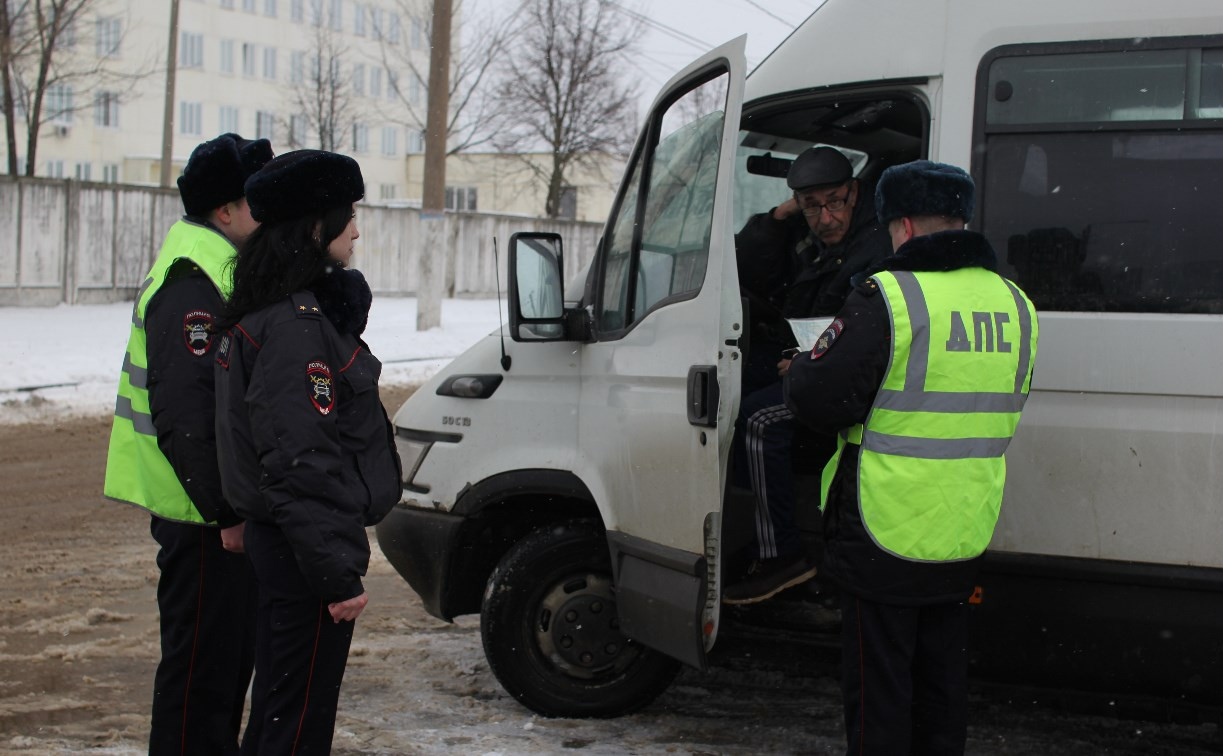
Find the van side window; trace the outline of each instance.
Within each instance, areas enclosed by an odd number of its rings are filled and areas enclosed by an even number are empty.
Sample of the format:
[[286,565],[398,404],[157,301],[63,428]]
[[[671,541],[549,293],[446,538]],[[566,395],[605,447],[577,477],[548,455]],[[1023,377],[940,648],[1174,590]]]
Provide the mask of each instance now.
[[651,118],[644,148],[636,157],[630,179],[617,206],[604,252],[598,312],[598,330],[602,336],[626,330],[657,307],[695,296],[701,288],[707,266],[728,76],[723,74],[694,87]]
[[998,253],[1001,273],[1016,280],[1042,310],[1174,313],[1223,313],[1223,247],[1211,223],[1223,201],[1223,38],[1216,47],[1186,46],[1173,39],[1075,45],[1018,46],[994,50],[984,58],[978,78],[974,171],[981,195],[978,222]]

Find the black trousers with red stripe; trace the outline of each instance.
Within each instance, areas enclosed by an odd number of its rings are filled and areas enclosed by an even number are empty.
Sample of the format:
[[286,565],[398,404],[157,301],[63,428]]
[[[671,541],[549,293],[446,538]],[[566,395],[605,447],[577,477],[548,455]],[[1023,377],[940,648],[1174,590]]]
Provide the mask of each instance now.
[[159,606],[162,655],[155,674],[149,753],[155,756],[166,754],[237,754],[239,732],[254,660],[256,581],[247,556],[224,551],[218,528],[178,523],[152,517],[151,533],[160,546],[157,562],[160,572],[157,594]]
[[280,756],[330,753],[338,700],[355,623],[350,621],[334,623],[324,602],[312,591],[301,574],[290,544],[278,527],[247,521],[245,545],[258,577],[260,594],[257,615],[256,670],[250,721],[242,743],[242,753],[247,756]]
[[967,609],[965,603],[924,606],[898,606],[872,602],[847,593],[842,595],[842,686],[849,755],[924,756],[964,753],[967,728]]

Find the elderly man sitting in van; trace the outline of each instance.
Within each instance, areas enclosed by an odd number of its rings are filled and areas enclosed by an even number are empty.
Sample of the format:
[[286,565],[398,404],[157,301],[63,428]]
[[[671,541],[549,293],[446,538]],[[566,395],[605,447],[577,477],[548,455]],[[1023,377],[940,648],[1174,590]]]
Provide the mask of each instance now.
[[[854,178],[851,162],[838,150],[823,146],[807,149],[796,158],[786,175],[793,197],[767,213],[752,216],[736,238],[740,284],[750,301],[751,339],[743,380],[743,397],[738,425],[743,444],[739,466],[746,466],[756,504],[757,558],[745,578],[724,590],[724,602],[734,604],[755,603],[815,576],[816,566],[802,545],[794,515],[795,495],[791,456],[797,421],[783,401],[781,378],[788,367],[787,350],[796,346],[786,319],[836,314],[850,291],[852,277],[892,252],[887,229],[877,222],[872,188]],[[835,449],[835,438],[819,436],[809,451],[813,468],[817,470]]]

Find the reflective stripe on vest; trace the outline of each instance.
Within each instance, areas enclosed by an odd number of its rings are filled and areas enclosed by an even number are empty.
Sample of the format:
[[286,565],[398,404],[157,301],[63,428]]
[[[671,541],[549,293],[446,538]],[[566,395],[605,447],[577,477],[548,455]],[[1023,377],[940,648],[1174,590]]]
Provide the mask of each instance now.
[[846,443],[858,444],[858,503],[865,528],[877,546],[894,556],[913,561],[953,561],[974,558],[984,551],[996,525],[1005,479],[1005,453],[1027,396],[1038,334],[1035,309],[1023,293],[1006,279],[978,267],[946,272],[886,272],[874,275],[887,304],[892,335],[892,352],[885,376],[865,424],[852,427],[840,435],[837,452],[823,473],[823,504]]
[[149,303],[163,284],[171,267],[180,260],[189,260],[210,279],[224,298],[230,293],[228,264],[235,252],[233,245],[216,230],[181,219],[171,227],[155,262],[139,290],[133,309],[131,330],[120,377],[107,461],[104,492],[110,498],[138,505],[165,519],[193,523],[205,523],[180,483],[171,465],[159,448],[149,405],[147,343],[144,320]]

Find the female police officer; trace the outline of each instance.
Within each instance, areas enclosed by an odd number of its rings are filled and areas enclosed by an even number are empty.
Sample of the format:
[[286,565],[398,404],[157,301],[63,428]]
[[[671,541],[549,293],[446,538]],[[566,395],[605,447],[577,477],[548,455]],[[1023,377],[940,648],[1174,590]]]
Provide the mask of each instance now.
[[252,215],[262,224],[241,249],[234,270],[234,288],[222,322],[228,329],[219,347],[216,366],[217,440],[224,495],[247,523],[245,541],[260,585],[255,689],[243,752],[263,754],[328,753],[333,733],[338,696],[354,625],[368,599],[361,582],[370,554],[365,528],[379,521],[400,497],[400,472],[391,427],[379,399],[377,385],[381,365],[361,339],[372,297],[361,273],[345,269],[358,235],[353,204],[364,195],[363,179],[356,161],[336,153],[303,150],[280,155],[247,181],[246,192]]

